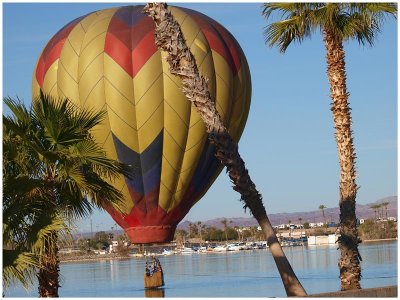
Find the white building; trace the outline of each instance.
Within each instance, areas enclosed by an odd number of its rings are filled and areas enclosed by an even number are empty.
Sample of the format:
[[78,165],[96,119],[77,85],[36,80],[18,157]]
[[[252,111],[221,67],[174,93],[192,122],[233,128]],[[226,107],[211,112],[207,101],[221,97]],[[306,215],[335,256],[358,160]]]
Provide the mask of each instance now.
[[323,236],[309,236],[308,239],[308,245],[319,245],[334,244],[336,243],[339,236],[340,235],[333,234],[329,234],[331,235]]
[[112,253],[116,251],[116,247],[117,248],[119,243],[117,242],[119,241],[114,241],[116,240],[112,241],[109,247],[109,253]]
[[323,227],[324,225],[324,223],[322,222],[318,222],[316,223],[309,223],[310,228]]

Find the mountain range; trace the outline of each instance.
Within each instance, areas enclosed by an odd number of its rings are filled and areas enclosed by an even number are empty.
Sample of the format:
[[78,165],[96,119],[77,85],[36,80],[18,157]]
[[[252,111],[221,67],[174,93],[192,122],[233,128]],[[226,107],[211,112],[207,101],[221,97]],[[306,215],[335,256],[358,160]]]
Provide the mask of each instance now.
[[[273,226],[281,224],[287,224],[290,219],[293,224],[297,224],[300,217],[302,219],[301,223],[310,222],[323,222],[324,220],[321,209],[308,212],[278,213],[272,214],[268,214],[270,221]],[[387,202],[389,203],[387,207],[387,213],[388,217],[397,217],[397,196],[385,197],[374,202],[363,205],[361,204],[356,204],[356,214],[358,219],[375,218],[375,213],[371,206]],[[239,226],[247,227],[254,226],[258,226],[257,221],[252,217],[244,218],[246,217],[234,217],[232,218],[218,218],[200,222],[208,227],[213,227],[222,229],[225,226],[220,222],[227,219],[230,227]],[[326,222],[332,222],[339,223],[339,207],[327,208],[324,211]],[[194,222],[184,221],[179,224],[177,228],[187,230],[190,223],[198,223]],[[381,208],[381,212],[385,217],[386,213],[386,208]]]
[[[299,223],[298,219],[301,218],[303,223],[308,222],[320,222],[324,221],[321,210],[316,210],[308,212],[278,213],[272,214],[268,214],[270,221],[273,226],[281,224],[287,224],[290,219],[293,224]],[[357,218],[375,218],[375,213],[371,206],[382,203],[388,202],[387,211],[388,217],[397,217],[397,196],[390,196],[365,205],[356,204],[356,212]],[[257,221],[252,217],[244,218],[246,217],[234,217],[230,218],[226,217],[222,217],[200,222],[208,227],[213,227],[221,229],[223,228],[222,220],[227,219],[229,223],[228,226],[232,227],[237,226],[245,227],[258,226]],[[324,211],[325,217],[327,222],[331,222],[339,223],[339,207],[334,208],[326,208]],[[177,228],[187,230],[190,223],[198,223],[196,222],[184,221],[178,224]],[[72,236],[87,238],[91,237],[93,233],[87,232],[72,235]],[[123,230],[119,229],[112,232],[117,235],[117,236],[123,234]],[[383,215],[385,216],[387,210],[383,209]],[[112,231],[108,230],[104,231],[108,233]]]

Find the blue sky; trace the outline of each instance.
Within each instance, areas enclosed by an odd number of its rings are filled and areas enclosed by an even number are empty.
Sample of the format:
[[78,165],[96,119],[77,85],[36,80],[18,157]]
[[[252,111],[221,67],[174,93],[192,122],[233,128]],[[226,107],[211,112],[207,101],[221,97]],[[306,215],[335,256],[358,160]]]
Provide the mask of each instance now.
[[[252,79],[252,101],[248,121],[238,148],[252,177],[262,195],[268,213],[307,211],[317,209],[321,203],[329,207],[338,207],[339,168],[334,137],[333,121],[330,110],[329,86],[326,75],[325,51],[321,36],[318,32],[310,39],[305,40],[302,45],[292,44],[285,54],[280,54],[278,49],[265,46],[262,33],[266,22],[261,16],[261,3],[240,4],[226,3],[176,3],[175,5],[191,8],[206,14],[225,26],[235,37],[243,49],[249,63]],[[397,195],[397,22],[391,18],[385,24],[373,48],[360,46],[355,42],[345,43],[348,86],[352,111],[355,148],[357,153],[358,191],[357,201],[362,205],[387,196]],[[28,104],[31,97],[31,77],[38,55],[49,39],[64,25],[77,17],[96,10],[120,5],[103,3],[71,3],[67,4],[37,3],[3,3],[3,96],[18,97]],[[238,194],[232,190],[229,178],[223,171],[205,196],[194,206],[185,219],[193,221],[222,217],[239,217],[250,216],[244,212]],[[109,229],[115,223],[104,213],[96,213],[92,216],[94,229]],[[89,220],[78,223],[82,231],[90,231]]]

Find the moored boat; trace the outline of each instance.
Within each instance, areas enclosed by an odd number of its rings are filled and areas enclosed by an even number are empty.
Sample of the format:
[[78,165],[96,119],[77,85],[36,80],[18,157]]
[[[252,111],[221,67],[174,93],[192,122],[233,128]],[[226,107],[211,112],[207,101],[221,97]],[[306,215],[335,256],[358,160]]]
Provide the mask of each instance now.
[[163,249],[163,252],[161,254],[166,256],[169,255],[173,255],[174,253],[174,251],[173,250]]
[[180,252],[178,253],[185,254],[192,254],[196,252],[191,248],[187,247],[184,247],[178,250]]
[[218,247],[213,248],[213,252],[226,252],[227,250],[227,246],[225,245],[222,246],[221,244],[220,246],[216,246]]

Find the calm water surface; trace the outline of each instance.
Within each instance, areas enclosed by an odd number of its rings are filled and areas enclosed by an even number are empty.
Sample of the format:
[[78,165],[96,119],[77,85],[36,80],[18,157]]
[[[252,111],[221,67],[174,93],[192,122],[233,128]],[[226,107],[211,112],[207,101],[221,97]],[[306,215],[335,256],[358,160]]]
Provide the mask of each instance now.
[[[224,253],[163,256],[159,258],[164,271],[166,285],[164,291],[164,297],[286,297],[286,295],[273,259],[268,249],[250,251],[230,252]],[[59,292],[61,297],[144,297],[143,279],[144,261],[143,257],[134,259],[92,262],[86,263],[61,263],[62,285]],[[308,247],[284,247],[285,252],[302,284],[309,294],[334,291],[340,290],[339,275],[337,264],[339,253],[336,246],[310,246]],[[363,277],[361,283],[363,288],[391,285],[397,284],[397,241],[361,244],[359,248],[363,260],[362,265],[362,271]],[[18,286],[10,289],[4,294],[9,297],[37,297],[36,287],[27,293],[23,288]]]

